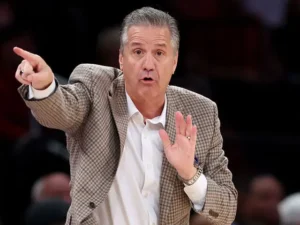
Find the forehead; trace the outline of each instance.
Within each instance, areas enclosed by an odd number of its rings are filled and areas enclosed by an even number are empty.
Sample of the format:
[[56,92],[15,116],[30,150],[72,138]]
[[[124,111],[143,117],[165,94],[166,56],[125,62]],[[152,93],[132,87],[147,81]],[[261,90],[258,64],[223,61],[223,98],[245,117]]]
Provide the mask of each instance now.
[[169,45],[171,45],[171,37],[169,29],[166,27],[148,26],[144,25],[140,25],[138,26],[133,26],[128,29],[128,43],[139,42],[142,44],[148,44],[159,43]]
[[254,181],[252,185],[252,191],[256,193],[263,192],[268,192],[276,190],[277,191],[281,191],[282,188],[280,182],[274,179],[275,178],[268,177],[264,177],[266,178],[261,178]]

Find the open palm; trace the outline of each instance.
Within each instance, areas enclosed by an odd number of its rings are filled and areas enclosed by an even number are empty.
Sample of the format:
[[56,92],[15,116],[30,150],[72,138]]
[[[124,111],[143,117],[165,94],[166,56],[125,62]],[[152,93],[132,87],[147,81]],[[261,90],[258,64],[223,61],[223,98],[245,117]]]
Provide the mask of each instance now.
[[168,135],[165,130],[160,130],[160,136],[162,140],[166,157],[172,166],[180,173],[184,174],[184,176],[192,176],[194,171],[194,162],[195,150],[197,134],[197,130],[196,126],[192,125],[192,120],[191,115],[187,115],[186,122],[183,116],[180,112],[176,112],[175,116],[176,130],[176,136],[174,145],[171,142]]

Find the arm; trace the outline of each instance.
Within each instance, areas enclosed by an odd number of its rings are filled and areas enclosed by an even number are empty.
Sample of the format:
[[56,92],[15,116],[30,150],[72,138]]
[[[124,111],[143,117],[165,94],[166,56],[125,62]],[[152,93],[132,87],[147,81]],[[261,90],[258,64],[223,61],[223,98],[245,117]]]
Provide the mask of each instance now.
[[27,85],[23,85],[18,89],[27,106],[31,109],[32,113],[39,123],[44,126],[50,128],[59,129],[71,134],[77,131],[80,126],[87,116],[92,102],[92,81],[89,67],[86,65],[80,65],[75,68],[70,77],[68,85],[58,85],[57,81],[55,81],[55,87],[53,92],[48,97],[40,99],[33,98],[29,98],[29,89]]
[[198,214],[206,216],[208,220],[214,224],[231,224],[234,220],[236,215],[237,203],[237,192],[232,181],[232,174],[228,168],[228,160],[225,156],[222,148],[223,144],[223,141],[220,130],[220,121],[218,117],[217,105],[214,105],[214,132],[211,143],[206,160],[203,170],[206,175],[207,183],[207,187],[206,198],[203,210]]

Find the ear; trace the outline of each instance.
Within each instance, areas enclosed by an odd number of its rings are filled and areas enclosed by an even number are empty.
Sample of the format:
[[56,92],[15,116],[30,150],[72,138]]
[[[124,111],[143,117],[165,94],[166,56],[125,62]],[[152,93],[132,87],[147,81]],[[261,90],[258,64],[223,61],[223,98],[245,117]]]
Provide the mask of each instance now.
[[177,51],[174,57],[173,68],[173,74],[174,74],[177,67],[178,59],[178,51]]
[[123,72],[123,54],[121,50],[119,50],[119,62],[120,68]]

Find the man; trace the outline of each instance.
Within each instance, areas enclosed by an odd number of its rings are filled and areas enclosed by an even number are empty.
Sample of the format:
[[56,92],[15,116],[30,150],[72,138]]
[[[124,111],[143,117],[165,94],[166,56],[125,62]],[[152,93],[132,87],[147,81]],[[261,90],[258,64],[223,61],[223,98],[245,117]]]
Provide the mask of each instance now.
[[27,225],[61,225],[65,224],[66,218],[67,213],[70,206],[70,204],[62,199],[54,198],[50,198],[48,199],[44,199],[40,201],[32,203],[27,209],[25,212],[24,224]]
[[300,194],[298,191],[287,196],[279,203],[278,208],[279,213],[280,217],[280,224],[283,225],[300,225]]
[[13,51],[24,59],[16,70],[16,79],[22,83],[19,92],[37,120],[44,126],[65,131],[67,136],[67,146],[70,152],[71,180],[71,194],[72,202],[68,215],[67,224],[99,224],[103,225],[122,224],[152,224],[181,225],[188,224],[191,207],[202,216],[216,224],[231,224],[235,217],[237,200],[237,193],[232,181],[232,175],[227,167],[228,161],[222,149],[222,140],[216,104],[202,96],[181,88],[168,85],[177,65],[179,44],[179,35],[176,22],[170,15],[152,8],[146,7],[134,11],[125,18],[122,27],[120,52],[119,57],[120,69],[96,65],[86,64],[77,66],[71,75],[68,85],[59,85],[50,68],[41,57],[16,47]]
[[48,174],[40,178],[33,184],[31,192],[32,202],[39,202],[45,199],[49,199],[56,198],[63,200],[69,203],[71,202],[70,195],[70,186],[69,188],[70,179],[68,175],[64,173],[58,172],[55,172]]
[[244,200],[239,208],[241,212],[241,218],[237,222],[241,224],[253,225],[253,224],[276,225],[279,223],[278,205],[282,199],[284,195],[284,188],[282,184],[274,175],[270,174],[262,174],[254,177],[250,180],[249,185],[245,191],[247,192]]

